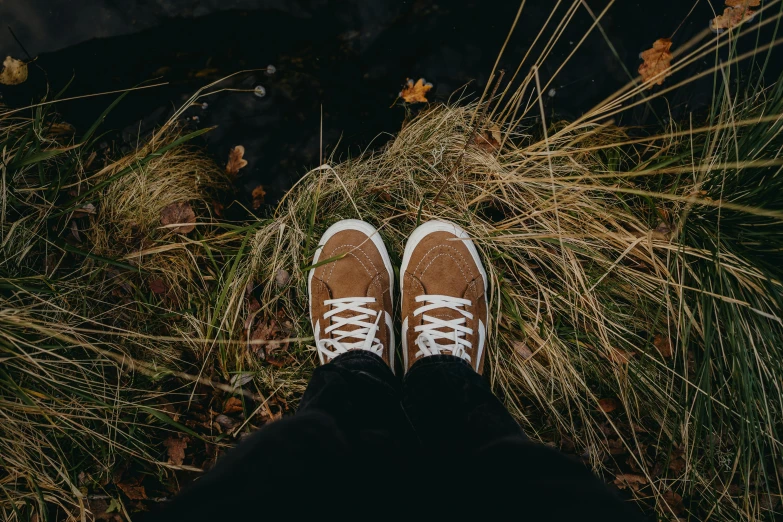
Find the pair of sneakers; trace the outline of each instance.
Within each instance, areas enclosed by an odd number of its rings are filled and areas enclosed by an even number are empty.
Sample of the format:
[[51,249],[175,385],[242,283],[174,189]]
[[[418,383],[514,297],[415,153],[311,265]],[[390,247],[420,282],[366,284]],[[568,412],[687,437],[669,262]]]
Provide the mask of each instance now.
[[[487,277],[475,246],[462,228],[450,222],[434,220],[425,223],[414,230],[407,242],[400,269],[402,360],[404,373],[420,358],[440,354],[448,354],[464,359],[479,373],[483,372],[484,349],[488,319]],[[308,279],[309,309],[318,354],[322,365],[350,350],[367,350],[379,356],[395,371],[395,335],[393,316],[394,271],[386,248],[378,232],[372,225],[360,220],[342,220],[331,226],[321,238]]]

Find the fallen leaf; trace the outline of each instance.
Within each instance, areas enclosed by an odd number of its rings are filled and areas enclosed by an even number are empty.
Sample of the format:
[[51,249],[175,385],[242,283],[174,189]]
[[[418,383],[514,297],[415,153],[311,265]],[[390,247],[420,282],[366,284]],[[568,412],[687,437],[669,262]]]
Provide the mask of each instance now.
[[627,364],[630,360],[635,354],[621,349],[615,348],[611,348],[608,356],[609,360],[617,364]]
[[618,488],[623,489],[631,488],[632,490],[637,491],[644,485],[648,483],[647,478],[643,475],[627,473],[616,474],[616,477],[614,483]]
[[160,295],[167,293],[168,287],[164,280],[161,278],[156,278],[149,281],[149,287],[151,291],[155,294]]
[[653,343],[655,347],[664,358],[670,358],[673,352],[672,347],[671,341],[668,336],[658,334],[654,336],[654,341]]
[[187,234],[195,229],[196,216],[190,205],[187,201],[180,201],[166,206],[161,212],[161,224],[168,225],[178,224],[179,226],[170,228],[173,232]]
[[671,490],[667,490],[663,495],[663,499],[670,508],[675,515],[678,515],[684,512],[685,509],[682,501],[682,497],[676,493]]
[[125,494],[130,500],[143,500],[147,498],[146,493],[144,486],[139,484],[140,483],[135,481],[133,482],[121,482],[116,484]]
[[245,149],[241,144],[232,148],[229,153],[228,161],[226,167],[226,172],[230,175],[234,176],[238,174],[239,170],[246,166],[249,163],[243,158],[245,151]]
[[205,77],[210,76],[219,72],[219,69],[215,68],[205,68],[195,72],[194,76],[197,78],[201,78]]
[[253,189],[252,194],[253,202],[252,200],[252,205],[254,209],[258,209],[264,202],[264,200],[266,193],[264,189],[263,185],[259,185]]
[[740,7],[727,7],[722,15],[719,15],[710,21],[709,26],[712,31],[716,33],[720,33],[743,23],[751,21],[754,17],[756,12],[746,8],[744,5]]
[[226,402],[223,409],[223,414],[230,414],[234,413],[243,412],[244,410],[242,402],[239,398],[235,397],[230,397]]
[[222,431],[227,433],[234,429],[241,422],[225,415],[221,414],[215,418],[215,422],[222,430]]
[[96,207],[91,203],[89,203],[75,210],[74,211],[72,217],[75,218],[82,218],[88,215],[92,215],[96,214]]
[[489,129],[477,134],[473,142],[482,150],[491,153],[499,149],[502,141],[502,136],[498,127],[494,125]]
[[725,0],[725,4],[730,7],[756,7],[760,6],[760,0]]
[[215,213],[216,216],[221,217],[222,217],[224,208],[223,204],[217,201],[213,200],[213,209]]
[[526,343],[519,341],[512,342],[512,346],[514,350],[523,360],[527,360],[533,357],[533,352],[529,348]]
[[187,447],[187,439],[183,438],[182,439],[175,437],[169,437],[164,441],[164,445],[167,449],[168,457],[168,463],[176,465],[182,465],[185,457],[185,450]]
[[669,469],[677,473],[681,473],[685,470],[686,466],[686,461],[681,457],[677,457],[671,459],[669,463]]
[[598,405],[601,410],[606,413],[612,412],[618,408],[620,404],[616,399],[612,398],[605,398],[598,401]]
[[621,439],[617,438],[618,439],[609,439],[607,445],[608,452],[612,455],[622,455],[628,453],[628,449]]
[[251,313],[258,311],[261,307],[260,303],[254,296],[250,296],[247,300],[248,306],[248,311]]
[[9,85],[17,85],[23,83],[28,78],[28,69],[27,64],[10,56],[7,56],[4,61],[2,70],[0,70],[0,84]]
[[639,67],[638,72],[645,83],[650,82],[649,89],[654,85],[662,85],[666,76],[670,75],[672,55],[670,51],[672,44],[671,39],[665,38],[661,38],[654,42],[652,48],[644,51],[639,55],[643,62]]
[[76,241],[80,243],[81,241],[78,226],[75,220],[70,221],[70,228],[72,235],[75,239]]
[[291,277],[288,271],[284,269],[278,269],[275,276],[275,282],[278,287],[285,287],[289,282]]
[[237,389],[253,380],[254,374],[251,372],[241,372],[234,375],[230,380],[233,389]]
[[426,97],[427,92],[432,89],[433,85],[425,80],[424,78],[421,78],[415,82],[411,79],[407,79],[407,83],[403,89],[398,95],[400,97],[407,103],[427,103],[428,101]]
[[75,133],[76,131],[74,126],[66,122],[56,122],[49,125],[47,129],[49,135],[56,136],[67,136]]

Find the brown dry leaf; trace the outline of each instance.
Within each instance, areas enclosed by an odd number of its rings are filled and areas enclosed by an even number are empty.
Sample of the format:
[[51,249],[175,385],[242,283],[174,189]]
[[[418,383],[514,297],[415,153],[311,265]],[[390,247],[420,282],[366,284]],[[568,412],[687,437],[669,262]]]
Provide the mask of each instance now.
[[66,122],[57,122],[49,125],[47,129],[49,135],[56,136],[67,136],[76,133],[76,130],[74,126]]
[[252,194],[252,205],[254,209],[258,209],[264,202],[264,200],[266,193],[264,189],[263,185],[259,185],[253,189]]
[[653,343],[655,347],[664,358],[668,358],[672,357],[673,352],[671,340],[668,336],[658,334],[654,336],[654,341]]
[[751,20],[754,18],[756,12],[742,6],[740,7],[727,7],[722,15],[719,15],[710,21],[709,26],[713,32],[719,33]]
[[195,229],[196,216],[190,205],[187,201],[181,201],[166,206],[161,212],[161,224],[166,225],[178,224],[181,226],[171,227],[172,232],[187,234]]
[[197,78],[202,78],[210,76],[215,74],[219,72],[219,69],[215,68],[207,68],[196,71],[194,75]]
[[612,398],[599,399],[598,404],[599,408],[604,412],[607,413],[611,412],[617,409],[620,405],[616,399]]
[[618,488],[623,489],[631,488],[632,490],[637,491],[643,486],[647,484],[648,482],[647,478],[643,475],[628,473],[622,473],[616,475],[614,483]]
[[639,55],[643,62],[639,67],[638,72],[645,83],[650,81],[655,78],[654,82],[650,83],[649,88],[653,85],[662,85],[666,76],[670,76],[670,72],[672,56],[671,51],[672,41],[667,38],[661,38],[654,42],[652,48],[644,51]]
[[243,412],[243,406],[242,402],[239,398],[235,397],[230,397],[226,402],[223,409],[223,414],[230,414],[234,413]]
[[623,365],[628,363],[635,354],[618,348],[612,348],[608,355],[609,360],[617,364]]
[[677,457],[670,460],[669,465],[669,469],[674,472],[680,474],[685,470],[686,466],[686,461],[681,457]]
[[237,420],[222,414],[220,414],[215,417],[213,425],[217,427],[224,433],[229,433],[237,427],[241,422]]
[[667,490],[663,495],[663,499],[670,508],[675,515],[681,515],[685,510],[681,496],[671,490]]
[[490,129],[476,135],[473,142],[482,150],[489,153],[494,152],[500,148],[502,137],[499,128],[493,125]]
[[168,287],[165,281],[161,278],[156,278],[149,281],[149,287],[151,291],[155,294],[161,295],[167,293]]
[[144,486],[137,481],[131,481],[127,482],[121,482],[116,484],[125,494],[130,500],[142,500],[147,499],[146,492]]
[[756,7],[760,6],[760,0],[725,0],[725,4],[730,7]]
[[607,442],[607,449],[610,455],[622,455],[628,453],[628,449],[621,439],[617,438],[618,439],[609,439]]
[[23,83],[28,78],[28,68],[26,64],[20,60],[15,59],[10,56],[7,56],[4,61],[2,70],[0,70],[0,84],[9,85],[17,85]]
[[424,78],[421,78],[415,82],[411,79],[407,79],[406,85],[398,95],[400,97],[407,103],[427,103],[428,101],[426,97],[427,92],[433,88],[432,84],[427,82]]
[[76,219],[82,218],[88,215],[92,215],[96,214],[96,207],[91,203],[89,203],[73,211],[72,217]]
[[520,341],[515,341],[511,344],[514,350],[523,360],[527,360],[533,357],[533,353],[525,343]]
[[182,465],[185,457],[185,450],[187,447],[187,439],[183,438],[169,437],[164,441],[164,445],[167,449],[169,459],[168,462],[174,465]]
[[226,167],[226,172],[230,175],[235,176],[238,174],[239,170],[246,166],[248,163],[243,157],[246,149],[241,145],[237,145],[231,149]]

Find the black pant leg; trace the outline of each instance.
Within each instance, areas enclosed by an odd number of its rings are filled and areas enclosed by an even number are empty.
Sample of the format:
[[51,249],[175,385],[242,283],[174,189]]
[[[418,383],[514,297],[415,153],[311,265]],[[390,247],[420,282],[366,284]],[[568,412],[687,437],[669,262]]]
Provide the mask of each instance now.
[[354,350],[335,358],[332,362],[316,369],[300,403],[299,412],[319,411],[331,416],[360,451],[371,451],[377,447],[400,446],[410,434],[400,397],[400,382],[380,357],[368,351]]
[[561,521],[591,520],[632,522],[639,519],[636,507],[621,501],[581,463],[551,448],[530,441],[510,414],[492,392],[486,380],[461,359],[448,355],[438,355],[424,358],[416,362],[407,373],[403,385],[403,406],[422,448],[416,458],[419,481],[435,498],[448,498],[458,491],[459,503],[442,503],[426,506],[431,515],[478,516],[482,518]]
[[639,522],[645,520],[638,506],[630,501],[624,501],[615,494],[581,462],[547,446],[513,436],[497,440],[475,452],[469,460],[466,467],[472,475],[479,478],[475,493],[479,498],[490,499],[491,511],[499,514],[517,512],[520,519],[540,522],[547,521],[564,521]]
[[402,395],[403,406],[415,433],[425,452],[448,454],[471,452],[496,440],[508,436],[524,437],[522,430],[500,401],[494,395],[485,379],[474,371],[466,361],[450,355],[436,355],[423,358],[416,362],[407,373],[404,380]]
[[[217,462],[216,466],[161,509],[142,518],[143,522],[216,522],[226,520],[261,520],[331,514],[345,518],[366,514],[374,502],[391,500],[407,455],[404,445],[407,423],[400,404],[398,381],[382,359],[369,352],[351,351],[316,369],[295,415],[267,425],[241,442]],[[348,495],[352,500],[346,503],[338,500]]]

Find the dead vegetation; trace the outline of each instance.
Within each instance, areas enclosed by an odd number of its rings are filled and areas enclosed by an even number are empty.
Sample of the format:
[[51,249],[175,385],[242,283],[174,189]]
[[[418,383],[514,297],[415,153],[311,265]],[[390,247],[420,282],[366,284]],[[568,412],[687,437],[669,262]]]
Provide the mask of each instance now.
[[[330,161],[303,176],[270,217],[230,223],[214,212],[228,174],[187,144],[202,131],[188,133],[173,119],[126,157],[95,158],[94,129],[67,142],[46,132],[58,119],[42,105],[23,117],[11,112],[0,113],[2,204],[0,228],[0,510],[5,520],[80,520],[126,516],[176,492],[189,473],[201,473],[239,437],[293,410],[315,362],[306,310],[306,272],[320,233],[339,218],[360,218],[376,225],[397,262],[407,235],[421,220],[451,219],[469,231],[482,254],[491,279],[488,373],[493,386],[531,437],[575,455],[665,519],[771,520],[780,515],[783,484],[780,449],[783,379],[780,252],[783,247],[780,162],[783,84],[739,95],[723,73],[743,57],[734,56],[706,72],[716,77],[716,99],[709,120],[644,135],[611,125],[610,116],[677,86],[651,91],[638,79],[575,122],[539,122],[541,93],[549,87],[537,74],[544,55],[513,74],[510,85],[472,105],[431,107],[409,122],[385,148],[345,162]],[[681,47],[666,74],[672,75],[753,30],[746,26]],[[228,170],[238,171],[243,160],[236,148]]]

